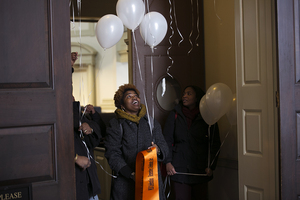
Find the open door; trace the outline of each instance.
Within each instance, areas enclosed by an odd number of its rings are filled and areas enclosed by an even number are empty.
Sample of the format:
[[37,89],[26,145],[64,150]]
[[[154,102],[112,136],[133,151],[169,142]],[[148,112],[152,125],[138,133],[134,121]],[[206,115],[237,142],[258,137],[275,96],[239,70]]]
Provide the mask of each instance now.
[[235,5],[236,47],[237,93],[237,121],[238,143],[239,199],[241,200],[268,199],[273,200],[278,199],[277,171],[276,134],[275,126],[276,116],[275,94],[274,87],[274,75],[273,52],[275,48],[273,41],[272,28],[272,4],[270,0],[251,1],[245,0],[237,0]]
[[21,194],[25,199],[75,199],[74,146],[73,135],[72,100],[70,49],[69,10],[69,0],[30,0],[26,1],[10,0],[0,1],[0,49],[0,108],[1,112],[0,123],[0,157],[1,161],[0,170],[0,189],[3,199],[7,193],[16,192],[22,192],[25,187],[25,192]]
[[277,0],[277,15],[278,25],[277,29],[278,35],[278,56],[279,78],[279,91],[280,113],[280,143],[281,185],[281,199],[300,199],[300,83],[300,53],[299,55],[300,47],[300,31],[299,27],[300,23],[299,19],[300,13],[299,1],[289,0]]

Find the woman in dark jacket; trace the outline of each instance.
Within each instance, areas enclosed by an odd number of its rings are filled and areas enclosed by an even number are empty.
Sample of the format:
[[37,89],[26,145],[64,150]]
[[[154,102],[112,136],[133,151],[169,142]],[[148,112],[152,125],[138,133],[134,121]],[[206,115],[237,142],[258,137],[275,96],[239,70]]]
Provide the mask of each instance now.
[[[217,159],[217,153],[220,147],[220,141],[217,123],[210,128],[210,136],[208,131],[209,126],[201,116],[199,108],[199,103],[204,93],[198,86],[187,86],[184,90],[183,96],[180,102],[169,115],[165,124],[163,133],[169,148],[169,153],[165,161],[167,174],[171,176],[171,199],[182,199],[186,200],[207,199],[207,182],[213,179],[212,172],[216,168]],[[208,137],[211,139],[209,143]]]
[[[147,117],[145,105],[140,104],[139,92],[134,85],[130,84],[124,84],[126,85],[120,86],[114,97],[116,109],[115,113],[117,118],[111,120],[107,129],[107,135],[105,141],[105,145],[106,151],[105,155],[111,168],[117,176],[113,181],[111,191],[111,199],[116,200],[135,200],[135,171],[136,157],[139,152],[155,146],[157,150],[157,161],[163,161],[168,153],[168,148],[163,136],[162,133],[160,124],[155,120],[150,120],[155,123],[152,126],[152,134],[149,123],[149,118]],[[165,199],[162,180],[159,170],[159,195],[161,200]]]

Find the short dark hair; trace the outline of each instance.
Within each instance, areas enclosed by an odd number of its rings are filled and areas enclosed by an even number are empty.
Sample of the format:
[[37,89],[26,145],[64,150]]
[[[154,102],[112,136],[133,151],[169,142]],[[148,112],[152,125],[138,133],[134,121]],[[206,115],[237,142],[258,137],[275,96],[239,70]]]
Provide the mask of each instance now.
[[126,92],[127,91],[132,90],[136,92],[139,97],[140,92],[139,91],[135,86],[136,85],[130,84],[123,84],[125,85],[121,85],[117,91],[115,92],[114,99],[115,106],[118,108],[121,108],[121,104],[122,106],[124,102],[123,101],[124,95]]

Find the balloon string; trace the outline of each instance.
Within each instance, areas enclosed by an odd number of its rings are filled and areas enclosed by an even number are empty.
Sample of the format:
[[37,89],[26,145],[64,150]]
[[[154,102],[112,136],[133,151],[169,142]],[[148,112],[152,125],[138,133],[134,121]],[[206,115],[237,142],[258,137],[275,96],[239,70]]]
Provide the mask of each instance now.
[[149,4],[148,0],[146,0],[145,4],[146,2],[147,12],[145,14],[149,12],[150,8],[149,10]]
[[[81,49],[81,0],[77,0],[77,8],[79,20],[79,37],[80,43],[79,41],[80,47],[80,51]],[[80,67],[81,65],[81,55],[80,57]]]
[[[164,185],[164,190],[166,194],[166,198],[168,199],[171,192],[171,188],[170,177],[168,174],[165,178]],[[166,192],[167,184],[169,186],[168,189],[170,191]]]
[[[98,70],[97,74],[94,81],[93,86],[88,96],[87,102],[89,102],[89,99],[92,93],[95,88],[96,84],[96,81],[100,73],[100,70]],[[103,57],[100,62],[100,67],[101,67],[106,54],[106,51],[104,51],[104,53]],[[85,108],[83,114],[84,116],[87,107],[85,106]],[[86,104],[82,104],[84,105]]]
[[213,130],[211,139],[212,138],[213,138],[210,146],[212,147],[213,145],[214,140],[215,128],[217,126],[213,125]]
[[81,79],[79,92],[80,94],[80,96],[83,102],[82,101],[83,105],[85,105],[85,102],[84,95],[85,97],[84,92],[84,87],[83,74],[81,74]]
[[151,55],[151,71],[152,79],[151,83],[152,81],[151,85],[151,89],[152,95],[151,94],[152,98],[152,117],[154,120],[155,116],[154,113],[155,115],[154,108],[154,89],[153,85],[154,79],[154,74],[153,59],[153,55]]
[[182,175],[186,175],[199,176],[207,176],[207,174],[202,174],[190,173],[176,172],[176,174]]
[[180,35],[181,39],[178,44],[179,47],[180,45],[184,40],[184,39],[178,27],[177,19],[176,15],[175,4],[175,0],[173,0],[173,5],[174,13],[173,11],[176,26],[178,34]]
[[218,14],[217,15],[216,6],[216,0],[214,0],[214,8],[215,14],[220,21],[220,25],[222,25],[222,21]]
[[172,38],[174,34],[174,30],[172,26],[173,21],[172,14],[172,5],[171,0],[169,0],[170,8],[169,12],[170,16],[170,26],[172,33],[169,38],[169,41],[170,45],[168,49],[167,50],[167,54],[170,60],[171,60],[171,64],[172,65],[168,66],[167,70],[167,74],[172,78],[174,77],[169,73],[170,68],[173,66],[174,61],[170,55],[170,50],[172,47],[172,43],[171,38]]
[[[94,159],[89,150],[85,141],[83,140],[81,140],[85,147],[87,152],[87,156],[89,160],[94,160],[94,162],[98,164],[105,173],[114,178],[117,178],[117,176],[115,176],[106,171],[100,163]],[[84,136],[83,135],[82,130],[80,130],[80,137]],[[80,124],[81,127],[81,121],[79,122]]]
[[136,49],[137,60],[139,72],[142,84],[144,84],[142,77],[140,65],[138,52],[137,47],[136,40],[134,32],[132,32],[133,37],[134,41],[135,51]]
[[[80,39],[78,43],[79,43],[80,47],[79,57],[79,61],[80,69],[82,66],[82,56],[81,39],[81,1],[79,0],[77,2],[78,13],[79,17],[79,39]],[[82,96],[83,94],[82,100],[83,98],[83,105],[85,105],[84,91],[82,93],[82,90],[84,90],[84,86],[83,76],[81,75],[82,76],[81,78],[82,80],[79,89],[79,96]],[[90,97],[95,87],[97,78],[98,78],[100,71],[100,69],[97,73],[97,74],[94,81],[93,86],[89,94],[88,95],[87,102],[89,102]],[[73,24],[75,28],[75,22],[74,9],[74,5],[73,5],[71,0],[70,0],[69,5],[70,7],[72,4],[73,12]],[[103,60],[105,59],[101,59],[100,66],[102,66]],[[104,56],[105,58],[106,52],[104,48]],[[86,109],[85,109],[83,114],[84,114]],[[75,32],[75,29],[74,30]]]
[[[95,161],[95,163],[97,163],[101,168],[104,172],[110,176],[114,177],[112,178],[117,178],[117,176],[115,176],[106,171],[100,163],[94,159],[89,150],[85,141],[83,140],[81,140],[85,147],[87,152],[87,156],[90,161],[91,159]],[[86,107],[84,110],[83,114],[81,114],[81,111],[79,106],[79,114],[81,115],[81,119],[79,121],[79,126],[81,126],[81,122],[83,117],[86,110]],[[80,137],[84,136],[83,135],[83,133],[81,129],[80,131]]]
[[75,13],[74,9],[74,5],[71,0],[70,1],[69,7],[70,6],[72,5],[72,16],[73,18],[71,24],[73,26],[71,26],[74,32],[74,35],[76,33],[75,26],[75,14],[73,13]]
[[191,48],[188,52],[189,55],[190,53],[193,49],[193,44],[191,40],[191,37],[193,33],[194,25],[194,15],[193,11],[194,13],[193,8],[193,0],[191,0],[191,6],[192,18],[191,22],[192,20],[192,24],[191,31],[189,37],[189,41],[191,45]]
[[145,104],[147,112],[148,120],[149,118],[148,122],[150,129],[151,137],[152,135],[152,129],[153,131],[152,127],[152,123],[153,123],[150,117],[149,112],[147,101],[146,94],[145,96],[145,91],[143,88],[143,95],[145,100]]
[[211,125],[209,125],[208,130],[208,169],[210,166],[210,129]]
[[[81,43],[82,45],[81,38],[82,38],[81,31],[81,1],[79,0],[77,0],[77,12],[79,19],[79,28],[78,26],[79,32],[79,42],[78,40],[79,48],[79,68],[82,68],[82,48]],[[84,90],[82,93],[82,91],[84,88],[83,76],[81,73],[81,83],[79,83],[79,96],[83,98],[83,102],[85,105],[84,98]],[[75,26],[74,6],[72,3],[73,13],[73,25],[75,29]],[[76,32],[74,28],[74,33],[76,33]],[[69,5],[71,5],[70,3]]]
[[138,53],[136,40],[134,32],[132,32],[134,43],[135,48],[137,57],[138,69],[139,69],[140,79],[142,84],[143,90],[142,90],[145,101],[145,103],[147,114],[149,120],[148,121],[150,129],[151,134],[152,136],[152,130],[151,119],[150,119],[148,106],[147,99],[145,93],[145,86],[142,75],[141,70],[139,59],[139,57]]
[[82,34],[81,36],[82,31],[81,26],[82,25],[81,22],[81,0],[77,0],[78,13],[79,19],[79,37],[80,51],[79,55],[80,55],[79,59],[80,63],[80,67],[82,67],[82,50],[81,46],[82,42],[81,38],[82,40]]
[[99,162],[93,159],[93,157],[91,157],[95,162],[96,163],[97,163],[106,174],[114,178],[116,178],[118,177],[114,175],[109,173],[110,172],[107,172]]
[[[171,191],[171,186],[170,177],[168,174],[165,178],[164,183],[163,185],[167,200],[169,198]],[[175,176],[176,175],[184,175],[199,176],[209,176],[206,174],[202,174],[190,173],[176,172]],[[168,191],[166,191],[167,187],[168,185]]]
[[197,30],[198,34],[195,40],[196,46],[199,46],[199,43],[197,41],[200,36],[200,31],[199,24],[200,20],[199,7],[199,2],[197,1],[196,0],[197,4]]
[[220,146],[220,147],[213,160],[211,164],[212,166],[216,158],[220,152],[221,148],[223,145],[225,141],[228,136],[232,126],[232,124],[224,139]]
[[82,16],[80,15],[81,13],[81,0],[77,0],[78,14],[78,16]]

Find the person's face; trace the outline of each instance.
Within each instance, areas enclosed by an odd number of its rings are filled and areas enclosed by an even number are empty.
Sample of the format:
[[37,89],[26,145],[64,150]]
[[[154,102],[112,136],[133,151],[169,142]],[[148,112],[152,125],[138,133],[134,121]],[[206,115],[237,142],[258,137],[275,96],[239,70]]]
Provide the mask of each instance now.
[[125,92],[123,101],[124,103],[125,104],[120,107],[122,107],[126,110],[124,111],[130,114],[137,115],[140,109],[140,99],[139,97],[134,90],[129,90]]
[[185,89],[183,94],[182,99],[183,105],[189,108],[190,109],[192,109],[196,107],[196,104],[197,100],[195,90],[194,92],[193,88],[189,87]]

